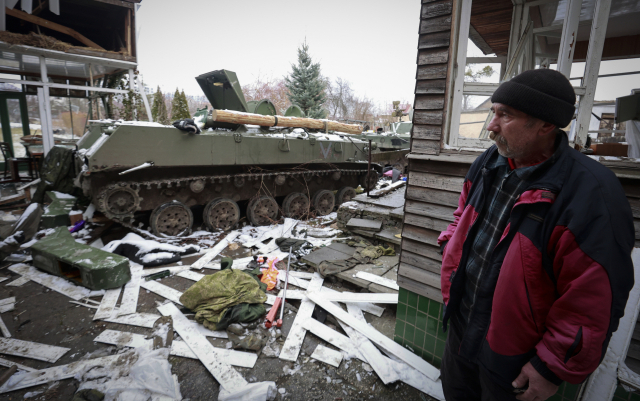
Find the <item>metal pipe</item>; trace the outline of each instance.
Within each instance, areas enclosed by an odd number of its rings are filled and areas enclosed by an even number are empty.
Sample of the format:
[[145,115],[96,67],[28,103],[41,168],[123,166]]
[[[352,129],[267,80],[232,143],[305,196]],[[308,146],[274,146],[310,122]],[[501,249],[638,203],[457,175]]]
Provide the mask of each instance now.
[[372,145],[372,141],[370,138],[368,141],[368,168],[366,181],[367,191],[367,197],[369,197],[370,187],[369,183],[371,171],[371,159]]
[[285,309],[286,296],[288,281],[289,270],[291,258],[292,246],[290,248],[289,255],[286,272],[285,279],[285,283],[283,296],[281,308],[280,313],[280,321],[282,321],[283,317],[284,307]]

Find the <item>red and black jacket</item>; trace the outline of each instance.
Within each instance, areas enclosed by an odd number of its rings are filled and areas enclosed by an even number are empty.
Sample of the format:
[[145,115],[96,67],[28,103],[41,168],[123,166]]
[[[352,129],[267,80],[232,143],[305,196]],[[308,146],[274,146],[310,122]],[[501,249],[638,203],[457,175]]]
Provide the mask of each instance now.
[[[522,366],[530,361],[544,377],[557,383],[561,380],[580,384],[596,368],[604,356],[611,335],[617,328],[634,281],[631,253],[634,243],[634,229],[631,209],[617,177],[601,164],[570,148],[564,133],[552,165],[535,177],[513,206],[508,225],[492,254],[487,288],[479,290],[473,312],[462,336],[458,353],[465,358],[476,361],[491,373],[495,380],[507,387],[519,374]],[[465,277],[464,267],[475,236],[474,224],[483,206],[495,174],[484,166],[497,151],[495,144],[475,161],[466,176],[454,221],[438,238],[440,244],[446,243],[443,254],[441,286],[445,306],[444,328],[451,315],[456,311],[463,296]]]

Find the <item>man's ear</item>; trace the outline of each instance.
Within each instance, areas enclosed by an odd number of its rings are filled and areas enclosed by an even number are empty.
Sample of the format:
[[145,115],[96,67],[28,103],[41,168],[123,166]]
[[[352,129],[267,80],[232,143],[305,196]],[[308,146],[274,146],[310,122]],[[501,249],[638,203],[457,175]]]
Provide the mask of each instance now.
[[538,134],[542,136],[546,136],[554,133],[557,127],[556,125],[547,122],[543,122],[538,131]]

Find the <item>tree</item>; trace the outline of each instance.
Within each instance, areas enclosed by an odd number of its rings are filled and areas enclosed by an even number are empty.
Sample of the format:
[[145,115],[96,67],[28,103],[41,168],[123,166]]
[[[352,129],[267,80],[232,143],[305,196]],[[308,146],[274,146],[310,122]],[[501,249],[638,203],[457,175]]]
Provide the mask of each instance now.
[[164,96],[159,87],[159,85],[155,94],[154,93],[152,111],[153,121],[157,122],[164,125],[168,125],[170,123],[167,109]]
[[305,41],[298,50],[298,65],[292,65],[292,71],[290,75],[285,78],[285,84],[289,92],[289,99],[292,104],[296,104],[304,111],[306,116],[312,118],[324,118],[326,112],[323,108],[326,98],[324,91],[325,87],[325,83],[320,74],[320,63],[312,63],[312,59],[308,52],[309,48]]
[[174,122],[175,121],[187,118],[191,118],[188,108],[188,104],[183,90],[181,94],[177,87],[173,97],[172,103],[171,118]]
[[278,115],[283,115],[286,110],[291,104],[288,91],[284,79],[275,79],[271,77],[266,77],[258,76],[253,83],[243,86],[242,89],[246,101],[268,99],[273,103],[276,109]]
[[[477,82],[490,77],[494,75],[497,72],[489,65],[485,65],[485,67],[474,71],[471,67],[468,67],[465,72],[464,81],[467,82]],[[474,107],[471,103],[471,95],[463,95],[463,110],[469,110]],[[477,107],[477,103],[475,106]]]

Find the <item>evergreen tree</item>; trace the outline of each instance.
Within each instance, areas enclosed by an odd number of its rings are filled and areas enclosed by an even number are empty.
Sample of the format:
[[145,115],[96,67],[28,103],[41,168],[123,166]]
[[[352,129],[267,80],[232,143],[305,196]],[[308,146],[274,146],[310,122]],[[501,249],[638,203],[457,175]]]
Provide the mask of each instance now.
[[309,48],[306,42],[298,49],[298,65],[292,65],[292,71],[290,75],[285,78],[285,84],[289,92],[289,99],[292,104],[296,104],[304,111],[306,116],[312,118],[323,118],[326,114],[323,108],[326,98],[324,92],[325,84],[320,74],[320,63],[313,63],[308,51]]
[[152,112],[153,121],[157,122],[161,124],[168,125],[170,122],[168,117],[168,113],[166,105],[164,96],[158,85],[157,90],[153,97],[153,101]]
[[186,118],[191,118],[188,110],[188,106],[186,101],[186,97],[184,95],[184,90],[182,95],[179,90],[176,88],[172,102],[171,119],[174,121],[180,120]]

